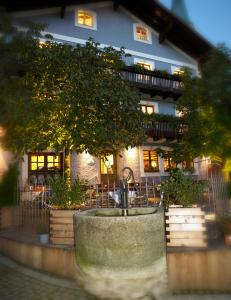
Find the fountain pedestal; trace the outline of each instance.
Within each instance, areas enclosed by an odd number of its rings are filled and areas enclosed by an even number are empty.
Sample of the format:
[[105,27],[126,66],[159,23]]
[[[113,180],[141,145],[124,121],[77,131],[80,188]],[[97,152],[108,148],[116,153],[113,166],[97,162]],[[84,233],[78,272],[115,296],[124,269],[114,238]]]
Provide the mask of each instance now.
[[166,256],[165,235],[164,214],[162,209],[159,209],[154,213],[156,209],[144,208],[138,209],[128,209],[128,216],[121,216],[121,209],[95,209],[75,214],[74,219],[75,248],[77,279],[80,286],[89,293],[101,299],[142,299],[147,295],[159,295],[166,287]]

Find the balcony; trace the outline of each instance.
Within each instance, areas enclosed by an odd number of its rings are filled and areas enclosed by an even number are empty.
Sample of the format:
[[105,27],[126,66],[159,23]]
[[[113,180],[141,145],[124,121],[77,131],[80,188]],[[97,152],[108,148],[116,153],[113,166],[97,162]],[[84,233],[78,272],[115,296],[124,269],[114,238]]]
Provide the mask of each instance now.
[[131,67],[124,67],[121,71],[122,78],[130,82],[141,90],[150,93],[152,97],[157,95],[162,96],[165,100],[165,98],[170,97],[176,100],[182,95],[182,91],[183,85],[182,81],[180,77],[176,75],[165,74],[162,72],[157,70],[155,71],[144,70],[138,71]]
[[181,130],[178,129],[173,126],[170,122],[166,122],[162,121],[163,122],[155,122],[154,125],[150,126],[152,125],[146,127],[146,131],[147,137],[152,138],[153,138],[154,141],[163,140],[161,139],[172,140],[176,140],[174,139],[180,140],[180,139],[182,135]]

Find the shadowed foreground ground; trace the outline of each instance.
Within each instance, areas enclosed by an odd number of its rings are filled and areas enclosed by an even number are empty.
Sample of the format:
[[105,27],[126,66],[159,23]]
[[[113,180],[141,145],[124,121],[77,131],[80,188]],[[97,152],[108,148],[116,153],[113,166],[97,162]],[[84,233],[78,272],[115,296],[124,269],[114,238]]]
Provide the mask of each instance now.
[[[73,300],[88,300],[90,299],[84,292],[77,288],[74,281],[62,279],[24,267],[16,263],[1,255],[0,256],[0,299],[3,300]],[[163,299],[164,300],[231,300],[231,295],[195,295],[191,294],[189,295],[165,295]],[[147,297],[143,300],[149,300]]]

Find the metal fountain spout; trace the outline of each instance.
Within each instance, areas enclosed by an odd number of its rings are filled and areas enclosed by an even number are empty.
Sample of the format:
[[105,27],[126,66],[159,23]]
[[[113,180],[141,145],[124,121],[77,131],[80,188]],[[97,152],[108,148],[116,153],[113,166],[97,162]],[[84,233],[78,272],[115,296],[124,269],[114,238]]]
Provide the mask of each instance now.
[[120,181],[121,197],[122,214],[123,216],[127,216],[128,214],[128,184],[126,179],[124,179]]
[[121,198],[122,214],[123,216],[127,216],[128,214],[128,182],[131,181],[134,183],[135,183],[134,174],[131,168],[127,167],[124,167],[122,170],[123,178],[120,182]]

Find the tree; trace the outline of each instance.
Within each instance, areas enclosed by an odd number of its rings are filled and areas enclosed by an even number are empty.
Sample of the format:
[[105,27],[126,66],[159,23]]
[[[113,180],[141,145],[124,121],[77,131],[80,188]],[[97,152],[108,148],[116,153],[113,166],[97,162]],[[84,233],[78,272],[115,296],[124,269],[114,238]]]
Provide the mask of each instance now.
[[183,123],[187,124],[187,131],[185,131],[184,139],[185,143],[192,153],[214,157],[219,157],[224,160],[231,157],[231,124],[230,120],[231,110],[231,50],[222,45],[212,50],[206,62],[202,67],[201,73],[201,77],[192,77],[190,72],[186,72],[184,78],[184,93],[179,102],[178,109],[182,114],[182,119]]
[[[53,149],[57,151],[65,149],[80,152],[87,151],[94,155],[98,155],[108,151],[115,151],[140,144],[144,138],[144,132],[141,123],[142,114],[139,108],[139,97],[137,91],[131,88],[129,84],[121,78],[120,70],[124,64],[122,59],[125,55],[123,49],[117,51],[109,47],[102,49],[93,40],[89,40],[85,46],[61,44],[50,39],[44,43],[39,43],[40,29],[33,25],[32,29],[25,32],[19,32],[14,28],[9,40],[9,30],[0,39],[4,60],[10,63],[7,70],[3,67],[0,83],[1,118],[0,123],[6,130],[4,142],[6,146],[16,152],[22,153],[28,150],[36,150]],[[6,62],[1,66],[7,66]]]

